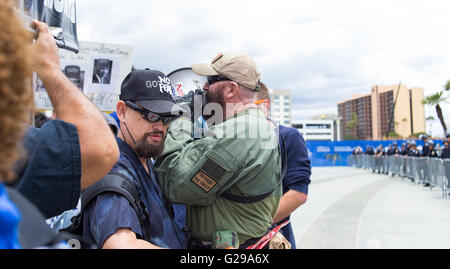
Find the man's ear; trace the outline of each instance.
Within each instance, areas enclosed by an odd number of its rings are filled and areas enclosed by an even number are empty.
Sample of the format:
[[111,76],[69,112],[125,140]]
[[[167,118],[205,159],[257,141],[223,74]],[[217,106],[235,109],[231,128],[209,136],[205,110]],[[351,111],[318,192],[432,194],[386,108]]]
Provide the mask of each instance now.
[[225,93],[225,100],[231,100],[238,96],[239,92],[239,85],[235,82],[231,81],[225,88],[224,95]]
[[119,101],[117,104],[116,108],[116,112],[120,122],[125,122],[126,116],[126,105],[124,101]]

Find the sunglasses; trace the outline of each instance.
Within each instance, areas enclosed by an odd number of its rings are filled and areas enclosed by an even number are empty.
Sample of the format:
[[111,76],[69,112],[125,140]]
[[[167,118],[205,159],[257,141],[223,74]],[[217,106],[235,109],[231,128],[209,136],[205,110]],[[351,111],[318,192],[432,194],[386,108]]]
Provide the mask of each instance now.
[[217,82],[224,81],[232,81],[232,80],[222,76],[218,75],[214,76],[207,76],[207,80],[209,85],[211,85]]
[[143,117],[146,120],[153,123],[157,122],[162,119],[163,124],[166,125],[170,124],[173,121],[179,118],[179,116],[177,115],[162,115],[154,113],[140,106],[140,105],[130,101],[126,101],[125,104],[130,108],[140,113]]

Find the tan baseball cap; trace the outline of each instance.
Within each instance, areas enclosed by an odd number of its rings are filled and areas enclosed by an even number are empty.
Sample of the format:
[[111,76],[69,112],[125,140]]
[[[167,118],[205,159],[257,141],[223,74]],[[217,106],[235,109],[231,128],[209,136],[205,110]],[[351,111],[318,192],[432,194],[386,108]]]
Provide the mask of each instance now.
[[199,75],[206,76],[210,76],[221,75],[251,90],[256,91],[258,90],[261,77],[260,73],[257,69],[255,62],[250,56],[239,53],[228,52],[226,53],[221,53],[213,59],[211,63],[196,64],[192,64],[192,70]]

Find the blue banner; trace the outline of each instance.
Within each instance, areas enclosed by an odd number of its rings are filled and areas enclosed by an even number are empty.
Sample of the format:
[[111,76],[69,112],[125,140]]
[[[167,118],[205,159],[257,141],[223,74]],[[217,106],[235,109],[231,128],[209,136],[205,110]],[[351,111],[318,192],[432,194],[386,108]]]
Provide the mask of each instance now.
[[[325,141],[307,141],[307,147],[309,152],[309,156],[311,160],[311,165],[316,167],[327,166],[348,166],[347,161],[348,156],[352,154],[353,149],[357,147],[361,147],[364,153],[366,150],[366,146],[372,146],[375,151],[378,146],[382,144],[383,148],[388,146],[394,142],[397,142],[399,148],[401,148],[401,145],[407,141],[403,140],[394,140],[372,141],[365,141],[353,140],[351,141],[341,141],[337,142]],[[423,140],[415,140],[417,147],[423,146]],[[440,143],[442,146],[442,141],[435,141],[436,143]]]

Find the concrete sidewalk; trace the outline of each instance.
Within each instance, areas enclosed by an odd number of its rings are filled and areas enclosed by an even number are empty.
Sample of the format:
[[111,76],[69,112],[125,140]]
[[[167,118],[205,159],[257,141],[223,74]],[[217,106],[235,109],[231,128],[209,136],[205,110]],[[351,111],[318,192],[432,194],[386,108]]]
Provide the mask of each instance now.
[[380,248],[385,249],[450,248],[450,199],[443,199],[439,189],[431,190],[420,185],[416,185],[407,179],[371,173],[367,170],[346,167],[313,168],[308,202],[296,211],[291,218],[298,248],[309,249],[355,249]]

